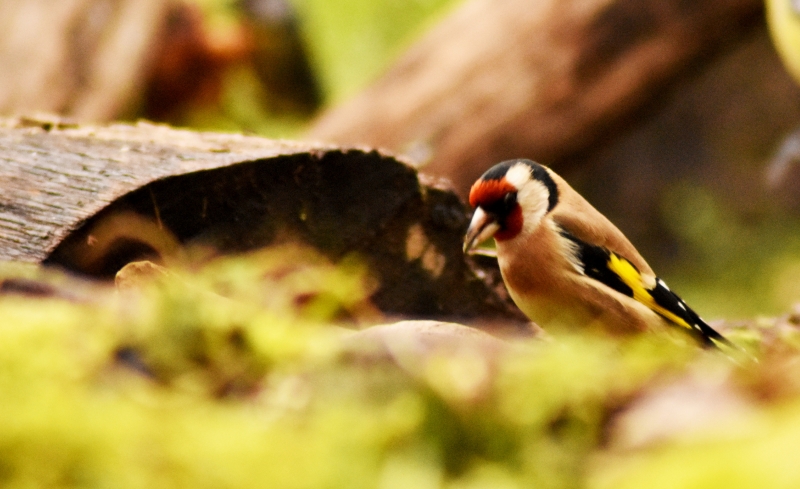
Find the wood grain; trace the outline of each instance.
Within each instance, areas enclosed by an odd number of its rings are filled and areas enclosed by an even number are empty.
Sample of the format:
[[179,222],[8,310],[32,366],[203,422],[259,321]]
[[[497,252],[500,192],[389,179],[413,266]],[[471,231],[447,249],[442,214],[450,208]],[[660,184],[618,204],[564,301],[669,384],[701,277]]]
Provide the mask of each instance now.
[[365,264],[376,285],[370,300],[384,312],[414,317],[522,319],[520,313],[495,291],[495,283],[478,279],[462,253],[461,244],[468,220],[466,207],[452,192],[433,184],[421,184],[413,167],[387,154],[370,149],[344,148],[229,134],[199,133],[149,124],[105,126],[66,126],[55,120],[0,120],[0,260],[42,262],[89,276],[109,278],[128,263],[141,259],[162,260],[181,250],[203,251],[199,256],[240,253],[276,245],[298,244],[312,247],[336,263],[349,257]]

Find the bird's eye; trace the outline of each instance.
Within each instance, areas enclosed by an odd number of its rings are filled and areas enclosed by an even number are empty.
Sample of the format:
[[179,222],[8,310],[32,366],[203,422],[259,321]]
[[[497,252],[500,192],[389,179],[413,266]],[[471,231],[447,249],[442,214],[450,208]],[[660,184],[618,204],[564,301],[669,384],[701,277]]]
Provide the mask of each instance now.
[[504,196],[503,201],[504,207],[508,210],[509,210],[516,204],[517,200],[517,193],[515,192],[509,192]]
[[490,203],[481,206],[485,211],[501,219],[505,218],[513,210],[517,203],[517,192],[509,192],[504,194],[502,198],[497,199]]

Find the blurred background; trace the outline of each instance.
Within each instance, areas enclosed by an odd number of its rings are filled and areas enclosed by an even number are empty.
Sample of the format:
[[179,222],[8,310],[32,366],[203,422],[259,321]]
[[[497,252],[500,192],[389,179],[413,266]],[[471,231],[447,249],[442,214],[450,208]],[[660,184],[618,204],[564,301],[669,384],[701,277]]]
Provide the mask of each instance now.
[[800,165],[795,162],[800,145],[791,135],[800,124],[800,90],[783,63],[791,69],[798,18],[789,0],[774,0],[766,9],[761,0],[710,0],[698,3],[675,0],[72,0],[2,0],[0,8],[0,116],[34,116],[43,112],[86,123],[144,119],[204,130],[246,132],[274,138],[314,139],[338,144],[376,146],[401,154],[427,174],[448,179],[461,196],[484,170],[504,158],[527,157],[552,166],[626,233],[663,278],[705,317],[730,319],[786,313],[800,300]]

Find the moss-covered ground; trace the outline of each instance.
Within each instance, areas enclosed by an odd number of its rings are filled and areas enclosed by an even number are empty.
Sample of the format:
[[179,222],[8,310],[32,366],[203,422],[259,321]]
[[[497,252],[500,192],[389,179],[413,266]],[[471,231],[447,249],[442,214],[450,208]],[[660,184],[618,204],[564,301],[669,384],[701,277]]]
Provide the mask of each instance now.
[[115,488],[398,488],[725,487],[800,487],[800,364],[796,361],[800,342],[790,318],[729,333],[749,349],[759,360],[730,357],[658,334],[622,339],[575,334],[512,340],[501,355],[485,355],[476,348],[444,354],[432,349],[421,356],[412,373],[390,357],[354,347],[344,326],[377,319],[363,297],[369,287],[357,265],[333,266],[305,252],[282,250],[214,261],[202,267],[173,271],[132,286],[98,286],[34,267],[3,266],[4,283],[48,284],[44,293],[30,294],[31,287],[17,287],[0,297],[0,486],[10,488],[56,487]]

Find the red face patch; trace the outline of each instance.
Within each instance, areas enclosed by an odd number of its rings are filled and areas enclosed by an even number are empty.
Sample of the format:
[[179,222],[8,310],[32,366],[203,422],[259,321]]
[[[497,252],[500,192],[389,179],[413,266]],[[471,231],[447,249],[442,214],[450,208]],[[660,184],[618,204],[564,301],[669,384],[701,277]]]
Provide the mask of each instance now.
[[488,205],[499,200],[503,199],[506,194],[510,192],[515,192],[517,189],[504,178],[497,180],[479,180],[475,182],[471,188],[469,198],[470,205],[474,208],[478,206]]
[[494,236],[496,240],[501,241],[513,238],[522,230],[523,224],[523,216],[521,207],[517,204],[502,224],[502,226],[500,230],[496,232]]
[[505,200],[509,193],[516,193],[517,189],[504,178],[493,180],[479,180],[472,187],[470,193],[470,204],[474,207],[481,207],[495,218],[501,227],[495,234],[495,239],[501,241],[513,238],[523,229],[523,216],[522,209],[516,201],[512,201],[511,206],[505,205]]

